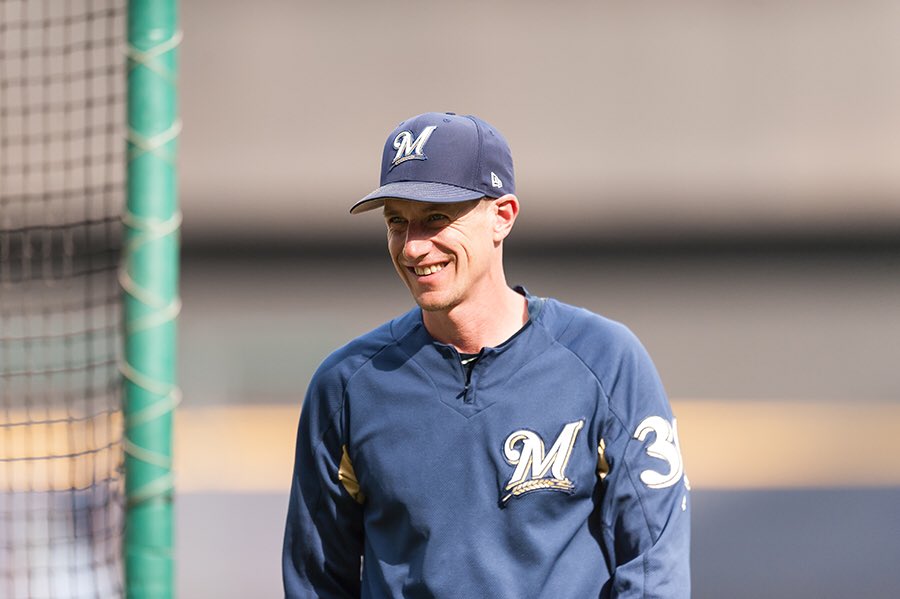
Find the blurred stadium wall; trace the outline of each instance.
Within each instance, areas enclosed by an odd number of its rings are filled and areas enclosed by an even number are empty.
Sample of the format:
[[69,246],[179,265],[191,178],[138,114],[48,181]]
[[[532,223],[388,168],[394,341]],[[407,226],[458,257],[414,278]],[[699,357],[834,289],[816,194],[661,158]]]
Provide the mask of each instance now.
[[408,2],[328,4],[266,0],[248,12],[245,2],[198,0],[185,4],[182,183],[187,240],[245,237],[309,243],[368,234],[369,223],[345,217],[347,202],[377,185],[379,152],[385,135],[404,117],[430,110],[477,113],[505,133],[512,147],[525,214],[516,235],[524,240],[734,237],[895,234],[900,228],[900,55],[900,5],[890,0],[769,2],[686,0],[678,3],[564,1],[422,3],[413,9]]
[[887,597],[900,595],[898,520],[900,461],[892,445],[900,435],[900,63],[900,4],[886,0],[614,2],[321,3],[277,1],[196,0],[183,3],[183,136],[181,171],[185,250],[180,370],[186,400],[175,430],[179,487],[179,589],[182,597],[280,596],[279,554],[297,415],[310,374],[329,351],[411,305],[385,255],[378,215],[348,216],[349,204],[376,186],[383,137],[401,118],[430,109],[479,114],[502,130],[512,145],[523,212],[507,249],[510,280],[626,322],[649,348],[675,405],[694,492],[694,597]]

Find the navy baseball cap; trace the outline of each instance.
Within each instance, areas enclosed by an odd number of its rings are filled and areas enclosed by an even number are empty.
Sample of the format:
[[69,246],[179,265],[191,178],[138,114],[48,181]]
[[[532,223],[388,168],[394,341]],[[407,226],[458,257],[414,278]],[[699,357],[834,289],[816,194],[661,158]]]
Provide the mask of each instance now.
[[512,157],[506,139],[493,127],[475,116],[433,112],[419,115],[403,121],[388,136],[384,146],[381,166],[380,187],[354,204],[349,212],[355,214],[381,207],[385,199],[399,199],[433,203],[450,203],[490,197],[497,198],[515,191]]

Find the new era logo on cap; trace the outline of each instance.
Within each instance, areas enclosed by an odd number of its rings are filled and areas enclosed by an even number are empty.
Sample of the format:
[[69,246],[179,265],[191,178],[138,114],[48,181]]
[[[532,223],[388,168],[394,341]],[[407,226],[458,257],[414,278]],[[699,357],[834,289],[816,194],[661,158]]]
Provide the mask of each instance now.
[[447,203],[479,199],[485,197],[500,197],[507,193],[515,193],[512,158],[507,142],[498,131],[486,122],[474,116],[461,116],[451,113],[425,113],[405,120],[389,134],[383,147],[380,187],[356,203],[350,210],[353,214],[381,207],[385,199],[399,199],[432,203]]

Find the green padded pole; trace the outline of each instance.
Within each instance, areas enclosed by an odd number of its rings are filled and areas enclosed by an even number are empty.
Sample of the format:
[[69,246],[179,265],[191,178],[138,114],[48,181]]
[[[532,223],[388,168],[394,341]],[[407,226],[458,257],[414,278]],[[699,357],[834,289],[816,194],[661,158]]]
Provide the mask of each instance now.
[[124,299],[125,354],[122,369],[124,384],[126,516],[124,550],[126,597],[133,599],[174,597],[172,434],[173,411],[181,396],[176,383],[176,320],[180,307],[178,292],[180,212],[178,208],[175,156],[180,124],[177,112],[177,50],[180,40],[176,0],[129,0],[128,5],[128,114],[127,207],[123,216],[125,228],[124,250],[120,277]]

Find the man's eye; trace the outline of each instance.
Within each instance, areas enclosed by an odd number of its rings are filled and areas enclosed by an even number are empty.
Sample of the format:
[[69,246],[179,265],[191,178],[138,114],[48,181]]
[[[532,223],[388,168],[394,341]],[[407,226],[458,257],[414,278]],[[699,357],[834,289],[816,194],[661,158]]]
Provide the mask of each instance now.
[[439,221],[448,220],[448,216],[441,214],[433,214],[428,216],[428,221],[433,222]]
[[388,224],[391,225],[401,225],[405,223],[404,219],[400,217],[394,216],[395,217],[390,217],[388,220]]

